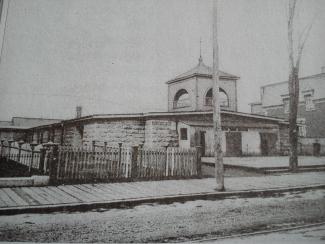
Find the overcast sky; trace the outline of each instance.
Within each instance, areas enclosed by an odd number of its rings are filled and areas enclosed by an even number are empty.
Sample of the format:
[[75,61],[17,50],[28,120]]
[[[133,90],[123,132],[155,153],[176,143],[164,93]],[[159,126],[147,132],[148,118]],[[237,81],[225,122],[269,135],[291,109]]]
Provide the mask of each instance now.
[[[196,65],[199,57],[199,41],[202,37],[202,52],[204,63],[212,65],[212,11],[212,2],[208,0],[25,0],[10,0],[0,66],[0,120],[9,120],[13,116],[60,118],[72,118],[75,114],[75,107],[78,103],[83,106],[84,115],[98,113],[118,113],[167,110],[167,90],[166,81]],[[241,77],[238,83],[239,111],[249,111],[248,103],[259,100],[259,86],[269,83],[287,80],[288,74],[288,66],[286,20],[286,0],[219,0],[219,38],[221,70]],[[300,75],[302,76],[320,73],[321,66],[325,66],[325,14],[325,0],[306,0],[300,2],[296,29],[302,30],[316,16],[304,53]],[[2,31],[5,21],[5,12],[1,21]]]

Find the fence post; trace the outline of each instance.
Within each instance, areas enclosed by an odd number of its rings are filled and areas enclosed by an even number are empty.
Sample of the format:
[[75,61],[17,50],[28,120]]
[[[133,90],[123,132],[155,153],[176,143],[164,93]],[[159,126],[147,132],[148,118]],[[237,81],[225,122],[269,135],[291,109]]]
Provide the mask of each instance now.
[[50,147],[49,164],[49,178],[50,184],[56,183],[57,179],[58,158],[58,144],[57,144],[50,142],[49,143],[45,145],[49,147]]
[[171,153],[172,160],[171,165],[171,176],[174,176],[174,172],[175,160],[175,148],[173,147],[172,146]]
[[21,150],[22,146],[24,143],[24,141],[20,140],[18,143],[19,148],[18,155],[18,161],[17,159],[18,163],[20,163],[21,154]]
[[122,143],[118,143],[119,148],[118,155],[118,164],[120,167],[121,162],[122,148]]
[[32,165],[33,165],[34,153],[34,149],[37,144],[38,143],[33,142],[35,143],[32,143],[30,144],[32,153],[31,154],[31,161],[29,167],[29,173],[31,173]]
[[94,139],[92,142],[92,151],[94,154],[95,150],[95,148],[96,144],[95,146],[96,141]]
[[10,159],[11,154],[10,156],[11,151],[11,145],[14,141],[13,140],[9,140],[8,143],[8,152],[7,163]]
[[2,139],[1,139],[0,143],[1,141],[1,148],[0,155],[0,159],[2,159],[3,155],[4,145],[4,141],[6,140]]
[[168,146],[165,146],[165,175],[167,178],[168,174]]
[[106,154],[107,150],[107,142],[105,140],[104,145],[104,151]]
[[139,150],[138,152],[139,156],[139,160],[137,170],[138,177],[142,177],[143,175],[143,151],[144,153],[143,148],[144,144],[139,144]]
[[44,148],[40,148],[40,157],[39,170],[43,173],[45,172],[44,167],[45,159],[46,149]]
[[197,171],[197,175],[198,177],[202,177],[202,161],[201,163],[202,150],[201,146],[196,146],[196,157]]
[[133,146],[132,148],[132,152],[131,169],[131,179],[137,178],[137,164],[138,152],[138,148],[137,146]]

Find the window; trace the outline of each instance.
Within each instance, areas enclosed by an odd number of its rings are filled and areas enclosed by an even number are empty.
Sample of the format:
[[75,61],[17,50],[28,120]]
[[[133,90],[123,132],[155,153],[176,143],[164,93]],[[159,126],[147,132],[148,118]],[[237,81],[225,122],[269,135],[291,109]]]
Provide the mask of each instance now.
[[[220,88],[219,91],[219,98],[220,106],[223,107],[227,107],[229,106],[228,97],[226,93],[223,89]],[[213,104],[213,92],[212,88],[210,89],[209,89],[206,95],[205,100],[205,105],[208,106],[212,106]]]
[[304,96],[306,111],[310,111],[315,109],[314,103],[312,99],[312,96],[313,95],[309,94]]
[[284,113],[289,113],[289,98],[285,98],[284,100],[283,98],[284,109]]
[[297,118],[298,130],[298,135],[301,137],[306,137],[306,119],[304,118]]
[[173,104],[173,107],[176,108],[189,107],[190,105],[190,101],[188,92],[184,89],[181,89],[176,93]]
[[187,128],[180,128],[180,139],[183,140],[187,140],[188,139],[187,132]]

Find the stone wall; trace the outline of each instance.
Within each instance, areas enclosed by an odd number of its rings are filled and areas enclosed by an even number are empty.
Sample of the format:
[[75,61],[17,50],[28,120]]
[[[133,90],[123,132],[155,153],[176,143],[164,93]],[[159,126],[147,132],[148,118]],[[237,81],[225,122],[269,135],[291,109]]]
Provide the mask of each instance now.
[[72,125],[65,125],[64,128],[64,134],[63,145],[69,146],[78,147],[82,146],[82,133],[79,132],[81,131],[77,129],[77,125],[76,125],[70,124]]
[[151,119],[146,121],[145,126],[145,145],[143,146],[150,147],[157,147],[174,146],[178,146],[178,140],[177,123],[173,121],[167,120]]
[[83,138],[83,144],[89,146],[91,145],[93,140],[97,142],[102,143],[107,142],[107,145],[114,147],[118,146],[118,143],[123,143],[123,146],[137,146],[144,143],[144,123],[142,120],[130,119],[123,119],[119,120],[112,120],[100,121],[89,123],[84,125]]

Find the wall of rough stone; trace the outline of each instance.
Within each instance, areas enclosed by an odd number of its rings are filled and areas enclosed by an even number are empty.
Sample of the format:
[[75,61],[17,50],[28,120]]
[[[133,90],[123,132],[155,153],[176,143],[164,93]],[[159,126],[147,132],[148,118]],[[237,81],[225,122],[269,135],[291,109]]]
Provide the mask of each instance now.
[[69,146],[78,147],[82,146],[83,139],[81,134],[77,128],[77,126],[73,124],[69,125],[65,125],[64,128],[64,134],[63,145]]
[[89,123],[84,125],[83,142],[84,145],[89,146],[91,145],[93,140],[97,142],[102,144],[106,141],[108,146],[117,147],[119,142],[126,146],[137,146],[144,143],[144,122],[140,120],[132,119],[120,119],[122,120],[100,121]]
[[157,147],[174,146],[178,146],[178,140],[177,123],[173,121],[161,119],[150,119],[146,121],[145,126],[145,142],[144,146],[149,147]]

